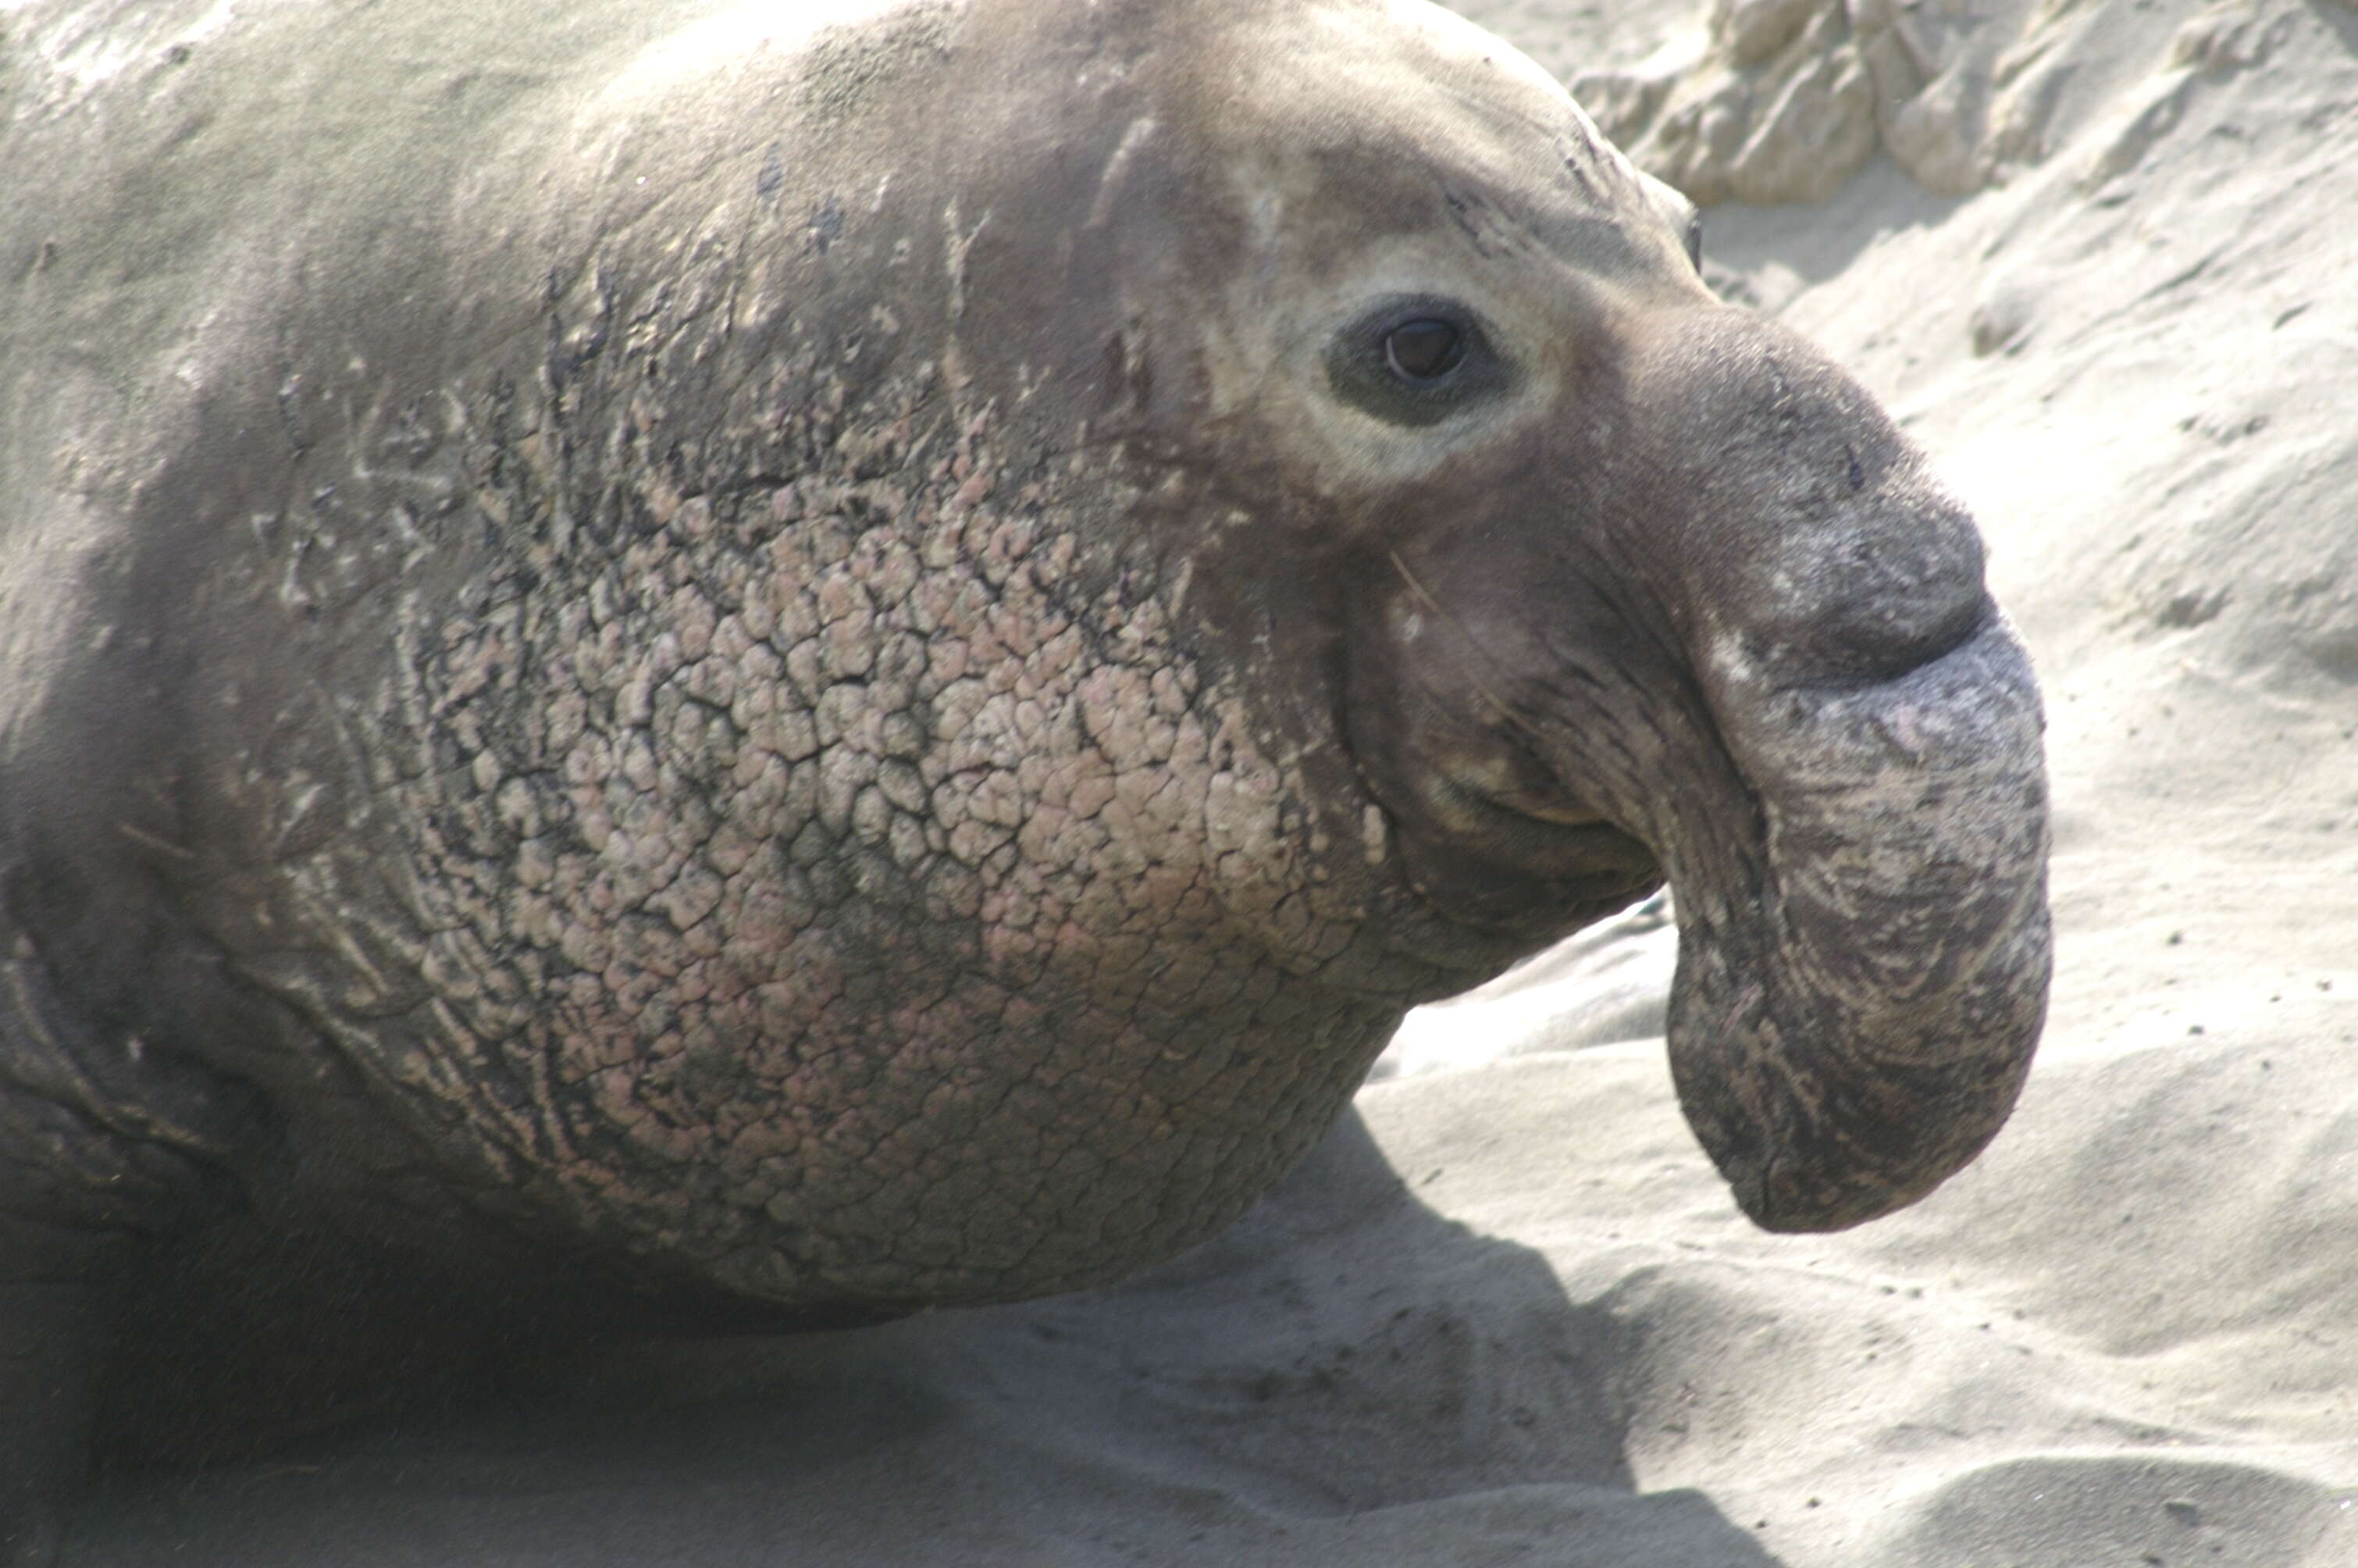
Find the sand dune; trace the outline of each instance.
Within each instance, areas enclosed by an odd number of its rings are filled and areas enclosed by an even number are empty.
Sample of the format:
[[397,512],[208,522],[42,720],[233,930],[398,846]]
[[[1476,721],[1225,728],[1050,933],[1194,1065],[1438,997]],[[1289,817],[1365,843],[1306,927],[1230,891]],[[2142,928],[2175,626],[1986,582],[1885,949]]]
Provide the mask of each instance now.
[[1823,205],[1714,206],[1705,242],[1722,285],[1815,337],[1888,402],[1983,517],[1996,586],[2039,656],[2050,708],[2061,961],[2050,1034],[2017,1119],[1982,1161],[1916,1209],[1840,1237],[1769,1238],[1743,1223],[1676,1115],[1655,1030],[1668,951],[1659,917],[1639,914],[1469,1000],[1418,1016],[1352,1122],[1238,1230],[1174,1265],[1111,1292],[809,1339],[648,1348],[499,1412],[382,1425],[201,1476],[117,1477],[94,1498],[67,1560],[82,1564],[958,1563],[1560,1564],[1569,1568],[2076,1568],[2104,1563],[2319,1568],[2358,1563],[2358,10],[2325,0],[1722,0],[1714,16],[1622,1],[1466,0],[1463,8],[1587,91],[1644,158],[1714,195],[1826,196]]

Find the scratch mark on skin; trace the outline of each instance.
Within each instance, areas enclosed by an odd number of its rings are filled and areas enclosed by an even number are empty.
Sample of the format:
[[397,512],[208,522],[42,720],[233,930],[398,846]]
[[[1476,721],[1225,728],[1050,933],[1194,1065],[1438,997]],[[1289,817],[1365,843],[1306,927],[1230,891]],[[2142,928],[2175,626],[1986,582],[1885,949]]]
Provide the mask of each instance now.
[[1099,230],[1108,222],[1132,161],[1139,150],[1152,139],[1159,126],[1152,117],[1140,117],[1130,124],[1105,166],[1084,228]]
[[[1396,550],[1388,548],[1387,554],[1391,563],[1411,589],[1432,613],[1452,626],[1485,663],[1495,663],[1472,633],[1420,582]],[[1509,727],[1536,742],[1540,738],[1488,685],[1477,676],[1473,678],[1476,688]]]
[[135,842],[188,863],[194,863],[198,858],[191,850],[180,845],[170,842],[124,821],[118,821],[115,825],[116,830]]
[[990,221],[993,211],[986,209],[972,229],[962,232],[957,200],[954,198],[947,203],[945,212],[946,242],[946,268],[949,290],[948,321],[954,325],[964,318],[966,306],[966,263],[972,246]]

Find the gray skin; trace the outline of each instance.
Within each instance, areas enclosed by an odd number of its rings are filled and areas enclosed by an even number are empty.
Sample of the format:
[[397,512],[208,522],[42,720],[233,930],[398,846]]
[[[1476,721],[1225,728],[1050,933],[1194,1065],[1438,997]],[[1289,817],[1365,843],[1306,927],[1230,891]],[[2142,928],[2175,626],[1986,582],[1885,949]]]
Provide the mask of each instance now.
[[[2,1522],[37,1561],[92,1414],[149,1359],[247,1367],[203,1401],[230,1428],[331,1379],[241,1361],[216,1341],[308,1345],[364,1309],[528,1332],[829,1324],[1091,1286],[1168,1257],[1229,1223],[1332,1123],[1406,1008],[1463,989],[1670,880],[1682,927],[1668,1046],[1682,1106],[1746,1212],[1773,1230],[1847,1227],[1922,1196],[1997,1131],[2029,1064],[2050,971],[2039,704],[2022,651],[1986,596],[1975,529],[1867,395],[1792,334],[1715,300],[1685,248],[1691,209],[1631,168],[1536,67],[1444,12],[1348,0],[984,0],[835,10],[634,0],[238,8],[144,3],[20,8],[0,21],[10,221],[0,228],[0,1422]],[[1460,357],[1423,380],[1386,357],[1409,321],[1444,321]]]

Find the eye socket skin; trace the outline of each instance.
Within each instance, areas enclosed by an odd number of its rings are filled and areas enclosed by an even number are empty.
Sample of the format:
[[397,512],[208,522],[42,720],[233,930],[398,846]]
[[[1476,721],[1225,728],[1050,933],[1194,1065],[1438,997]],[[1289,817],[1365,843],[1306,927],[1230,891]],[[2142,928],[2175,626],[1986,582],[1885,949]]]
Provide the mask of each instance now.
[[1516,382],[1514,367],[1498,352],[1479,316],[1461,301],[1433,295],[1401,295],[1373,300],[1334,334],[1324,355],[1331,389],[1345,402],[1385,422],[1407,427],[1429,427],[1505,395]]
[[1704,224],[1702,211],[1698,209],[1690,216],[1685,232],[1685,246],[1691,264],[1700,275],[1702,268]]

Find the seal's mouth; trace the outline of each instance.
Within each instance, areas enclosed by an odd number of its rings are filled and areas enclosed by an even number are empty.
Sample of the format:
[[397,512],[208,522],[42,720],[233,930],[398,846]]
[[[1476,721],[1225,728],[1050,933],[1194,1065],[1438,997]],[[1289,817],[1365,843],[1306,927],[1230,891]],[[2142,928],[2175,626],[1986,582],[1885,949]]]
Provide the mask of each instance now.
[[1660,887],[1665,870],[1654,849],[1615,812],[1568,780],[1559,737],[1524,713],[1524,683],[1503,680],[1494,640],[1444,609],[1395,557],[1398,574],[1380,574],[1393,597],[1353,625],[1338,730],[1357,766],[1361,786],[1385,816],[1402,873],[1412,891],[1440,920],[1472,935],[1505,943],[1508,961],[1618,911]]
[[1416,749],[1413,757],[1401,758],[1390,734],[1362,727],[1357,752],[1363,789],[1386,816],[1406,880],[1414,894],[1443,921],[1478,937],[1509,943],[1517,957],[1619,911],[1658,890],[1665,881],[1663,868],[1649,845],[1559,787],[1543,787],[1532,777],[1497,793],[1467,783],[1467,757]]

